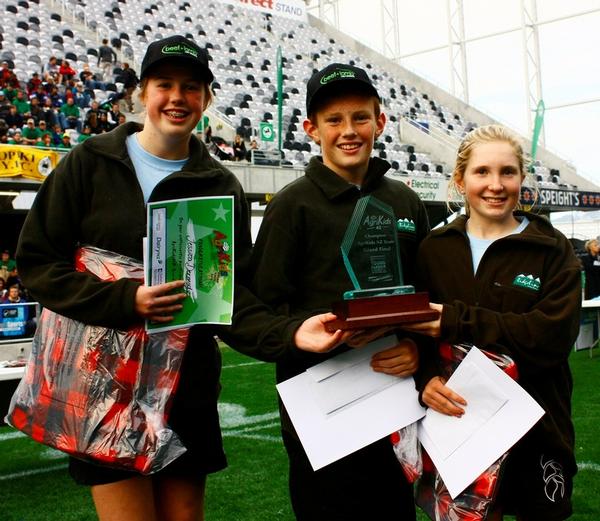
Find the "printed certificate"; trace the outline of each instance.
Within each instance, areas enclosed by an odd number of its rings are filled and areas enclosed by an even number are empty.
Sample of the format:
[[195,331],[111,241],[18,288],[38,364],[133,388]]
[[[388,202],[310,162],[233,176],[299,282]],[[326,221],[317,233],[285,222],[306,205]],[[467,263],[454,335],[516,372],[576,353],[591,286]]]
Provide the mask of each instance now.
[[174,320],[167,324],[146,322],[146,329],[149,333],[186,327],[196,324],[231,324],[233,308],[234,266],[234,227],[233,196],[191,198],[148,203],[148,248],[146,268],[146,275],[149,286],[177,280],[185,281],[184,291],[187,297],[182,301],[183,309],[175,314]]

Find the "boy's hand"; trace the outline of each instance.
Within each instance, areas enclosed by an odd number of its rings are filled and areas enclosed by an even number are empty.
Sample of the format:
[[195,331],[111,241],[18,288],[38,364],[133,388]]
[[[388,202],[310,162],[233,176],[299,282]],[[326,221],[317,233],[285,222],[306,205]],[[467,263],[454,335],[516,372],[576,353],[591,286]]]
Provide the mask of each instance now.
[[371,360],[371,366],[374,371],[401,377],[409,376],[415,373],[418,368],[419,362],[419,354],[416,343],[412,339],[404,338],[395,346],[376,353]]
[[338,330],[332,333],[327,331],[326,324],[338,318],[331,312],[311,317],[303,322],[294,335],[294,343],[299,349],[310,352],[323,353],[330,351],[345,341],[351,333]]

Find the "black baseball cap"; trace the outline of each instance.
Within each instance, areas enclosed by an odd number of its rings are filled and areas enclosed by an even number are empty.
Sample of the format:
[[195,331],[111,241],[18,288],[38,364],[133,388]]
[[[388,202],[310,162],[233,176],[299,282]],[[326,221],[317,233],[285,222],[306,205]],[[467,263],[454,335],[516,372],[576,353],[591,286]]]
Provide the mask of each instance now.
[[208,56],[206,50],[201,48],[194,42],[180,35],[170,37],[152,42],[148,47],[142,62],[141,69],[140,78],[147,76],[150,69],[157,64],[169,60],[185,61],[195,69],[192,69],[210,83],[215,79],[208,65]]
[[307,114],[310,114],[312,105],[317,98],[334,87],[336,88],[353,83],[365,90],[371,93],[380,100],[379,95],[366,72],[362,69],[351,65],[338,63],[333,63],[312,75],[307,84],[306,106]]

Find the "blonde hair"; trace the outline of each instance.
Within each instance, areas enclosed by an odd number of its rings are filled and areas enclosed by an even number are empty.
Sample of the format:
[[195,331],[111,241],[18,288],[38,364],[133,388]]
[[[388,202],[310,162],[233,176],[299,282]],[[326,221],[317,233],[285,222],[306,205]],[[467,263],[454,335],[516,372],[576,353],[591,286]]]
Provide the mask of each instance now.
[[591,249],[594,243],[598,244],[598,240],[596,239],[591,239],[587,241],[586,241],[584,245],[584,246],[586,250],[589,254],[592,254]]
[[[468,204],[460,188],[459,183],[463,180],[465,172],[473,151],[477,145],[499,141],[507,143],[511,146],[517,159],[521,176],[522,184],[528,179],[527,173],[528,159],[525,154],[520,140],[517,135],[505,127],[497,124],[493,124],[476,128],[468,133],[463,139],[458,148],[455,165],[448,187],[448,205],[450,209],[450,202],[456,202],[457,199],[463,203],[467,212],[469,211]],[[537,191],[534,186],[535,195],[537,196]],[[520,208],[519,202],[516,209]]]

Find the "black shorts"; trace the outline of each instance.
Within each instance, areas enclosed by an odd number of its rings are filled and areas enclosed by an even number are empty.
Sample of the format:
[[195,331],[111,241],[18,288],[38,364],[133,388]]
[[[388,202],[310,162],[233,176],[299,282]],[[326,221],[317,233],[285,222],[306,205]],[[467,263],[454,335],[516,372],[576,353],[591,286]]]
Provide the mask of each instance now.
[[518,514],[520,518],[526,521],[562,521],[571,516],[572,512],[571,498],[573,486],[573,474],[565,470],[569,465],[558,456],[534,447],[530,444],[524,445],[517,444],[511,451],[502,474],[498,499],[498,503],[501,507],[504,514]]
[[312,467],[298,439],[290,433],[283,431],[283,438],[289,459],[289,486],[292,505],[297,521],[353,521],[376,520],[414,521],[416,516],[412,485],[407,482],[401,467],[396,458],[389,438],[382,439],[315,472]]
[[[228,465],[224,452],[217,408],[217,401],[220,389],[219,382],[221,359],[217,346],[204,338],[195,338],[191,336],[182,365],[179,384],[170,414],[168,424],[179,436],[187,451],[156,474],[174,476],[194,479],[223,469]],[[76,483],[88,486],[106,484],[140,476],[137,472],[120,470],[79,460],[70,457],[69,472]]]

